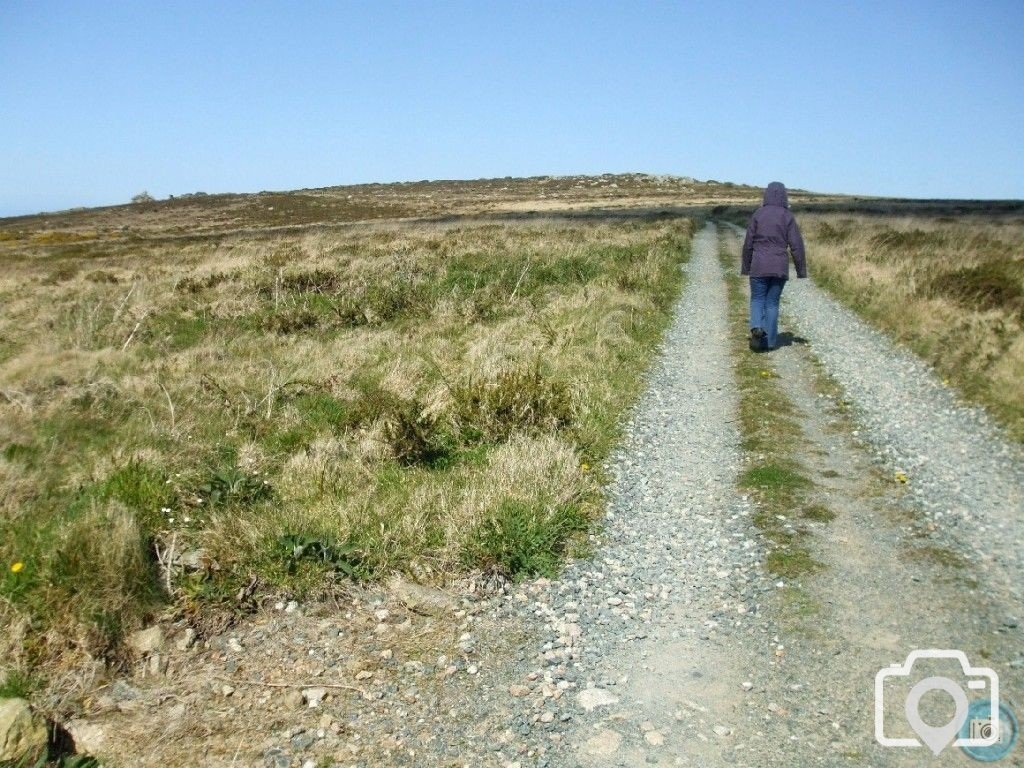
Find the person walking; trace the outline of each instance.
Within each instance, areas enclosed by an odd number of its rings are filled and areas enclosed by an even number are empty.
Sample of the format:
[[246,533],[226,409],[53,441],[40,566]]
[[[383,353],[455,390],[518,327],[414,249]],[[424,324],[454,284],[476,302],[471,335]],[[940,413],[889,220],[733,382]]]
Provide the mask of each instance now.
[[765,190],[761,207],[756,210],[749,221],[742,251],[741,274],[750,278],[750,346],[753,351],[768,351],[778,347],[778,319],[780,298],[789,275],[789,259],[791,253],[798,279],[807,277],[804,243],[795,218],[788,208],[787,190],[782,183],[776,181],[768,184]]

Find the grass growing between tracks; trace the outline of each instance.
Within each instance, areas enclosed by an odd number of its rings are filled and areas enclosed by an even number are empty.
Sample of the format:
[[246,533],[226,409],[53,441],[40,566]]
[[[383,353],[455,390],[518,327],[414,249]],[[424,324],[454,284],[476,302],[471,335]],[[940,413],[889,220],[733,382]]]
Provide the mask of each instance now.
[[211,605],[236,605],[270,590],[315,597],[348,578],[375,580],[397,571],[438,583],[469,570],[508,575],[550,573],[600,509],[600,463],[618,439],[620,416],[639,390],[640,377],[668,321],[694,227],[689,220],[651,222],[393,226],[188,240],[76,240],[73,252],[17,242],[0,285],[0,498],[0,620],[7,626],[0,666],[30,670],[53,659],[116,654],[121,636],[170,606],[195,616]]
[[808,500],[813,484],[799,459],[799,452],[804,440],[795,407],[775,381],[776,376],[763,354],[753,353],[748,346],[748,299],[745,280],[739,277],[735,254],[723,244],[719,254],[726,273],[735,373],[740,392],[739,422],[746,467],[737,480],[740,488],[753,495],[757,502],[754,522],[772,545],[766,557],[766,567],[772,573],[790,581],[821,570],[824,566],[813,558],[805,540],[807,533],[800,520],[827,521],[830,511]]

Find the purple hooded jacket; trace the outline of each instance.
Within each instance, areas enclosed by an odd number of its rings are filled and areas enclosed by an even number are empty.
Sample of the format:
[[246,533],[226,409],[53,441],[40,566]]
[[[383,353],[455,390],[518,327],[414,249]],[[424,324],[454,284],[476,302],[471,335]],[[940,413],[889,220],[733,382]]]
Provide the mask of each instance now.
[[789,277],[789,254],[791,250],[798,277],[804,279],[807,275],[805,253],[803,240],[795,218],[788,209],[787,191],[781,182],[771,182],[765,190],[762,205],[750,218],[742,251],[741,274],[753,277]]

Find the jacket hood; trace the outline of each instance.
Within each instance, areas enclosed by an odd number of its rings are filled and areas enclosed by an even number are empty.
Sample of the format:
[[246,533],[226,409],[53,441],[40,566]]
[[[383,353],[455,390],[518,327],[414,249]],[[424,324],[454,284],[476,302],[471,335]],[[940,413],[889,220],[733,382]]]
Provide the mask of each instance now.
[[764,193],[762,205],[770,205],[779,206],[784,208],[788,208],[788,200],[786,188],[781,182],[774,181],[768,184]]

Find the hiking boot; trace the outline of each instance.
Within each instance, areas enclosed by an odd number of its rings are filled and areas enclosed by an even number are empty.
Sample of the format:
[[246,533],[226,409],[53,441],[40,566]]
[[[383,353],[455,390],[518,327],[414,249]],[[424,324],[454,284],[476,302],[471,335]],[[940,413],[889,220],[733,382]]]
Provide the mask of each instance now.
[[751,351],[758,352],[764,350],[764,340],[765,334],[764,330],[758,327],[756,327],[751,329],[749,343]]

